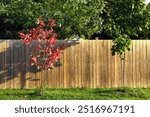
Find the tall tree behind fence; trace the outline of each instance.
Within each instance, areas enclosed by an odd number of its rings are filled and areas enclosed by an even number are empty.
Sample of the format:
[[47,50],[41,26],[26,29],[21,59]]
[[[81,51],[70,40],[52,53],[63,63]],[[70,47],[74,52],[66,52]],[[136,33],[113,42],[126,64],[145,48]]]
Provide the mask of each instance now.
[[134,40],[130,51],[125,53],[126,58],[125,59],[125,78],[123,82],[122,69],[122,62],[120,56],[111,56],[111,50],[112,42],[109,40],[89,40],[77,42],[75,41],[59,41],[59,43],[66,43],[66,48],[61,56],[61,64],[58,64],[54,69],[50,71],[46,71],[43,73],[40,71],[35,73],[35,69],[30,67],[28,61],[28,57],[31,49],[30,47],[22,46],[22,43],[18,40],[1,40],[0,43],[0,88],[33,88],[40,87],[41,78],[44,77],[44,84],[50,88],[61,88],[84,87],[88,87],[92,88],[103,87],[119,87],[123,86],[136,87],[146,87],[150,86],[150,41],[146,40]]

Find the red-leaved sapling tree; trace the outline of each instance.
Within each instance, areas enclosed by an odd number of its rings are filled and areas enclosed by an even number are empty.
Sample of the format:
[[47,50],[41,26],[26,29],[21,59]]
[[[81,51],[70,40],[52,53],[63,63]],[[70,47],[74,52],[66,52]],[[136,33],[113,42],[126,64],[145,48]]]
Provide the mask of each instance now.
[[[64,48],[64,44],[62,44],[58,46],[57,44],[57,40],[59,35],[55,32],[54,27],[58,26],[57,25],[55,20],[51,18],[49,19],[49,23],[47,24],[44,22],[42,17],[40,17],[39,19],[38,17],[37,25],[36,27],[32,29],[27,33],[20,32],[20,37],[23,43],[24,44],[30,47],[31,45],[32,47],[32,51],[31,49],[29,61],[31,66],[36,66],[37,70],[48,70],[52,69],[56,61],[57,62],[59,60],[60,56],[61,53]],[[43,80],[41,83],[41,87],[43,87]]]

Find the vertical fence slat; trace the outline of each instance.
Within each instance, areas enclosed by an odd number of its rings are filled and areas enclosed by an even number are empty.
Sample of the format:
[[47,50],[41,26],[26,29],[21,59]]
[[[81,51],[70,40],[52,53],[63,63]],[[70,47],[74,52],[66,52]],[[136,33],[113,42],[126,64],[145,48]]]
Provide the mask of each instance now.
[[144,50],[143,45],[143,41],[140,40],[140,52],[139,50],[140,54],[140,59],[139,57],[140,63],[140,87],[143,87],[144,86],[143,82],[144,84],[144,52],[143,48]]
[[147,67],[146,63],[147,65],[147,60],[146,59],[148,58],[146,57],[147,55],[146,56],[147,52],[146,44],[147,46],[146,42],[147,43],[146,39],[144,42],[143,40],[143,51],[144,49],[143,56],[144,58],[143,63],[144,67],[143,65],[144,68],[143,73],[143,87],[146,87],[147,85],[147,80],[146,76],[147,72]]
[[[97,55],[95,55],[96,61],[95,65],[96,64],[95,70],[96,72],[95,78],[96,76],[96,88],[99,87],[99,77],[98,79],[99,75],[98,77],[99,69],[99,50],[98,43],[99,45],[98,40],[95,41],[96,50],[95,54]],[[95,50],[94,49],[94,51],[95,51]]]
[[112,58],[111,51],[110,52],[111,48],[111,41],[108,41],[108,51],[107,49],[108,53],[108,83],[109,81],[108,87],[112,87],[112,76],[111,78],[112,68],[111,70],[112,60],[111,62]]
[[135,41],[133,41],[132,45],[133,43],[132,48],[132,73],[133,71],[132,75],[133,85],[131,86],[136,87],[136,65],[135,67],[136,63],[135,65],[136,61],[136,48]]
[[147,40],[147,86],[150,86],[150,41]]

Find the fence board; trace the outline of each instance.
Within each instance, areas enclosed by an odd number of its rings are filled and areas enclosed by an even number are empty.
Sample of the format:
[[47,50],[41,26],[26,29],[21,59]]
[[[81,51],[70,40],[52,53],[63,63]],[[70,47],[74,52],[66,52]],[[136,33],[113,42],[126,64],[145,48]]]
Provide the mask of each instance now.
[[0,41],[1,46],[0,47],[0,56],[1,54],[0,61],[0,88],[5,88],[5,77],[6,79],[5,73],[6,75],[5,66],[5,62],[4,64],[5,60],[5,55],[4,51],[6,50],[4,50],[5,46],[4,48],[5,42],[4,41]]
[[149,53],[150,49],[150,44],[147,40],[147,46],[146,44],[147,50],[147,55],[146,53],[147,57],[147,77],[146,75],[147,81],[147,86],[149,86],[150,84],[150,51]]

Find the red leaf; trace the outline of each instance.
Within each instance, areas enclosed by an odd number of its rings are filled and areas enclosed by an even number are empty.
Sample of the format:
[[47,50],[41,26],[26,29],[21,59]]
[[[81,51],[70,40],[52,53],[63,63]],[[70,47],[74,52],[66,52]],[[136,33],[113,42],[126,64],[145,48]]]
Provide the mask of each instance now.
[[37,57],[32,57],[31,60],[32,63],[33,61],[36,65],[37,61]]
[[49,25],[51,28],[57,25],[56,24],[55,22],[57,21],[51,18],[49,20]]
[[54,66],[53,65],[53,64],[50,60],[47,64],[47,68]]
[[56,44],[56,38],[52,37],[47,41],[52,45]]
[[22,32],[20,32],[20,38],[23,39],[26,37],[24,33]]
[[40,51],[42,49],[41,46],[38,45],[35,50],[38,51]]

